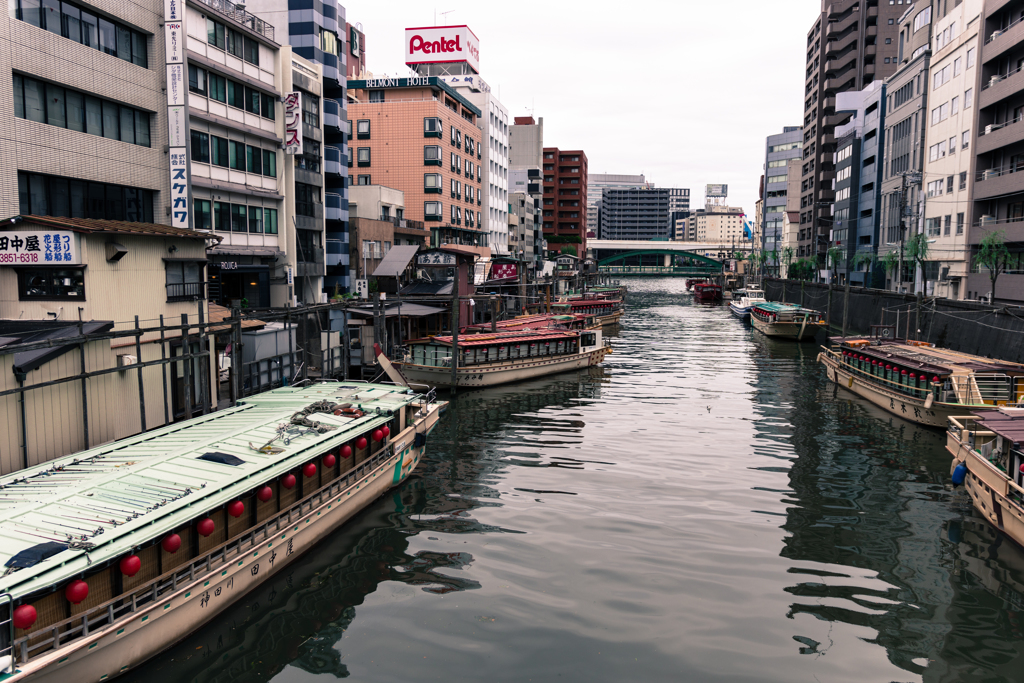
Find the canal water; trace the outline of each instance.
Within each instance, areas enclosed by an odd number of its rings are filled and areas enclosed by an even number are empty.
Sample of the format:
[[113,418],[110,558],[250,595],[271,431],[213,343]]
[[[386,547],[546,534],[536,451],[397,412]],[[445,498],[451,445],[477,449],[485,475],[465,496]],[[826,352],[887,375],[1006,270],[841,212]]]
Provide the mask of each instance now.
[[310,681],[346,677],[361,681],[757,681],[761,682],[1020,681],[1024,676],[1024,552],[973,515],[965,494],[952,492],[942,434],[914,427],[827,383],[815,361],[817,345],[769,340],[729,316],[727,307],[697,307],[683,291],[683,280],[630,280],[629,307],[604,367],[505,387],[461,393],[428,443],[428,455],[412,478],[212,624],[127,677],[136,681]]

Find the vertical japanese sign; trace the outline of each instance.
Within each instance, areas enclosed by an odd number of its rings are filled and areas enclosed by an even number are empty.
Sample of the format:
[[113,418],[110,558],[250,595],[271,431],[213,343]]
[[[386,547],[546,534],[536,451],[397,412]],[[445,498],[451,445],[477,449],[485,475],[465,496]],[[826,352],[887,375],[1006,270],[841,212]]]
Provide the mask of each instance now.
[[299,155],[303,154],[303,142],[301,126],[302,122],[302,113],[301,92],[289,92],[285,99],[285,121],[286,125],[285,146],[286,154]]
[[164,12],[167,108],[170,181],[171,223],[174,227],[191,228],[191,188],[190,184],[188,95],[186,83],[187,67],[185,52],[186,40],[185,22],[186,18],[185,0],[164,0]]

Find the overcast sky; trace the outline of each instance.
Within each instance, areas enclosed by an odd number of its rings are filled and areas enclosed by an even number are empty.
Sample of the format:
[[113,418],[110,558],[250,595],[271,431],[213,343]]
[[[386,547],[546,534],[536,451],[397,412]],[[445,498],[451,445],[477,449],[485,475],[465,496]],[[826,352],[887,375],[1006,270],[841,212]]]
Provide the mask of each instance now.
[[821,7],[818,0],[776,2],[684,0],[668,1],[599,2],[514,0],[510,2],[447,0],[438,5],[408,0],[342,0],[349,23],[361,23],[366,36],[367,68],[376,75],[404,76],[404,28],[467,24],[480,39],[480,72],[512,116],[532,114],[544,118],[544,145],[586,151],[591,173],[643,174],[658,186],[691,188],[691,207],[700,207],[706,183],[728,183],[730,204],[742,206],[752,217],[763,163],[765,137],[802,122],[803,78],[806,34]]

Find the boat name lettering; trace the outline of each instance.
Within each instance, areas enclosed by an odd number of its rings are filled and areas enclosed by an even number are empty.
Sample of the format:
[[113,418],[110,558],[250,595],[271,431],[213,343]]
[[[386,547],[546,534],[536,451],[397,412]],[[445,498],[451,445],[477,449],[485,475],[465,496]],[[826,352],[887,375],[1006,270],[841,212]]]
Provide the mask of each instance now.
[[394,452],[398,452],[402,451],[405,447],[407,442],[403,441],[397,444],[394,448]]
[[254,576],[258,575],[260,566],[258,562],[252,566],[251,571],[252,576]]

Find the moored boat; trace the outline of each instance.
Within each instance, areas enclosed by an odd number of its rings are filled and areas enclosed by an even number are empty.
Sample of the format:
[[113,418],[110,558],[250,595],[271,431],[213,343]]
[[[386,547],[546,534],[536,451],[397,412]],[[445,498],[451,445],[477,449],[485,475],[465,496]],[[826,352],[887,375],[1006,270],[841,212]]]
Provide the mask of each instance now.
[[[456,371],[457,387],[486,387],[544,375],[581,369],[597,365],[611,349],[603,339],[601,330],[549,330],[545,329],[503,332],[465,336],[457,339],[458,361]],[[406,358],[400,363],[394,363],[409,380],[439,387],[452,387],[452,336],[436,336],[425,339],[409,341]]]
[[750,320],[754,328],[767,336],[793,339],[799,341],[805,339],[813,339],[818,329],[822,328],[826,325],[819,312],[793,304],[774,302],[764,302],[753,305],[749,311]]
[[964,485],[977,512],[996,528],[1005,533],[1020,545],[1024,545],[1024,408],[1001,408],[976,411],[971,415],[952,416],[948,420],[946,448],[953,457],[951,468],[954,486]]
[[1000,405],[1013,405],[1024,401],[1024,365],[995,360],[935,347],[928,343],[882,338],[847,337],[832,339],[830,348],[823,350],[818,359],[825,366],[827,378],[892,413],[916,423],[944,429],[950,416],[964,414],[965,410],[993,408]]
[[521,316],[506,320],[496,321],[492,327],[492,323],[485,323],[470,325],[462,328],[462,332],[468,334],[482,334],[497,332],[545,329],[571,329],[575,330],[598,329],[602,326],[600,321],[594,315],[548,314],[537,314]]
[[722,301],[723,293],[721,285],[707,281],[702,282],[697,282],[693,287],[693,295],[694,301],[707,303],[718,302]]
[[751,289],[742,290],[741,295],[730,302],[730,310],[733,315],[741,319],[746,319],[750,317],[750,312],[755,305],[766,303],[763,291],[758,289]]
[[212,619],[254,587],[272,577],[388,489],[403,482],[419,463],[444,403],[401,386],[346,381],[278,389],[247,398],[234,407],[107,444],[0,478],[0,556],[7,569],[0,581],[0,610],[6,611],[0,646],[7,681],[103,681],[130,670]]

